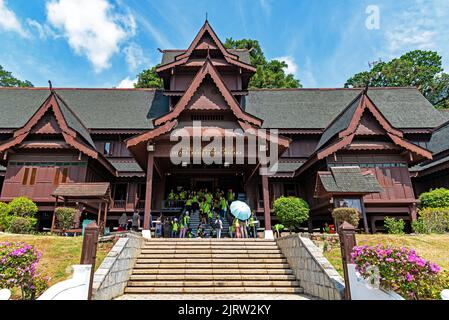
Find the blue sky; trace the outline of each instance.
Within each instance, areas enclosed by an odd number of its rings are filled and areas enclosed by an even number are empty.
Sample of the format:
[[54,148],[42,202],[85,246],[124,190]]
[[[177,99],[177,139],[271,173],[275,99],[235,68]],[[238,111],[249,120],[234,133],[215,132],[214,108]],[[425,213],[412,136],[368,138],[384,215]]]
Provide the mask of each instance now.
[[443,0],[301,0],[174,0],[166,1],[144,0],[0,0],[0,64],[19,78],[30,80],[35,86],[45,86],[50,78],[56,87],[106,87],[129,86],[140,71],[159,62],[161,57],[157,49],[187,48],[203,23],[207,12],[212,26],[223,41],[229,36],[235,39],[250,38],[259,40],[268,58],[280,58],[289,63],[289,71],[294,73],[306,87],[341,87],[350,76],[357,72],[368,69],[368,62],[381,59],[386,60],[413,49],[437,50],[442,56],[445,69],[449,72],[449,0]]

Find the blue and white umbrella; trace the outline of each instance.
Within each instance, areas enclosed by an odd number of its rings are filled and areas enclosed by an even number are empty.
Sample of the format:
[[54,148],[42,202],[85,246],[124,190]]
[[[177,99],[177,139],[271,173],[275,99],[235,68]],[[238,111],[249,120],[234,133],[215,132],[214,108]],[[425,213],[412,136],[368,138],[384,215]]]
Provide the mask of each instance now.
[[240,201],[233,201],[230,206],[230,210],[233,216],[240,220],[244,221],[248,220],[251,216],[251,210],[249,206],[244,202]]

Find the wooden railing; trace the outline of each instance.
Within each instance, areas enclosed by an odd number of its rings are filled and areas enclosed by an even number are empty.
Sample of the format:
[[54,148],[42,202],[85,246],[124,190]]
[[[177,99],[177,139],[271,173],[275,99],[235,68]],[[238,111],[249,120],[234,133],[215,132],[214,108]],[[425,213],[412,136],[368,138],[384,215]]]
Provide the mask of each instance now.
[[113,208],[116,209],[124,209],[126,204],[126,201],[124,200],[114,200],[113,203]]
[[141,210],[145,209],[145,200],[141,200],[137,202],[136,209]]
[[184,200],[164,200],[162,203],[162,208],[165,209],[174,209],[172,210],[180,209],[184,208],[186,201]]

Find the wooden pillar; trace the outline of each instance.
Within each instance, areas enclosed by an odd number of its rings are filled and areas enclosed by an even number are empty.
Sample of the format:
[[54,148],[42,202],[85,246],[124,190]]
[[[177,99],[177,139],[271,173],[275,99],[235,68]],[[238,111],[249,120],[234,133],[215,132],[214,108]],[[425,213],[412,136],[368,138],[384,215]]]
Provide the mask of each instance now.
[[108,216],[108,202],[105,202],[104,215],[104,225],[106,229],[107,218]]
[[367,216],[364,202],[362,196],[361,201],[361,205],[363,221],[365,232],[367,235],[369,232],[369,230]]
[[154,157],[154,153],[149,151],[148,155],[147,166],[146,187],[145,211],[144,220],[144,230],[150,230],[151,226],[150,225],[151,205],[152,199],[152,193],[153,177]]
[[265,230],[271,230],[271,211],[270,204],[269,185],[268,176],[266,175],[262,175],[262,180],[263,198],[264,208],[265,226]]
[[351,254],[354,247],[356,246],[355,227],[350,224],[346,222],[342,222],[344,223],[339,226],[339,234],[341,249],[341,253],[343,266],[345,285],[345,300],[351,300],[351,294],[349,282],[348,266],[347,265],[351,263],[351,258],[352,260]]
[[82,251],[80,261],[80,265],[90,265],[92,266],[89,284],[88,296],[88,300],[92,300],[92,287],[94,274],[95,270],[95,266],[97,250],[99,233],[99,227],[95,222],[91,222],[88,226],[86,226],[84,235],[83,240]]
[[56,209],[58,206],[58,201],[59,197],[57,195],[56,197],[54,208],[54,212],[53,213],[52,222],[51,231],[53,232],[54,228],[55,230],[56,214]]
[[102,202],[99,203],[98,216],[97,220],[97,224],[101,229],[101,222],[100,224],[101,220],[102,204]]

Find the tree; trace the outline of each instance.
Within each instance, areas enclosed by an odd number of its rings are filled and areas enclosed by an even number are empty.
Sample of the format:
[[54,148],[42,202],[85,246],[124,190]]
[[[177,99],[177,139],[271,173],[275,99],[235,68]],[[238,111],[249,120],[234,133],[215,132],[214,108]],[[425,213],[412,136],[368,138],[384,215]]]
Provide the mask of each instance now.
[[441,56],[437,52],[429,51],[415,50],[405,54],[388,62],[381,62],[376,64],[371,70],[357,73],[346,82],[345,87],[362,87],[366,86],[379,87],[388,86],[392,87],[411,86],[415,86],[436,108],[449,108],[449,74],[443,72]]
[[282,61],[275,60],[267,61],[265,57],[262,49],[258,41],[251,39],[234,40],[231,38],[227,38],[224,44],[225,48],[230,49],[245,49],[250,50],[250,63],[257,68],[257,72],[252,78],[249,84],[249,88],[298,88],[302,87],[299,80],[295,79],[293,74],[285,74],[285,70],[288,66],[288,64]]
[[38,208],[36,204],[31,200],[26,197],[20,197],[13,199],[9,204],[9,210],[10,214],[21,217],[34,217],[38,211]]
[[13,76],[11,72],[7,71],[0,64],[0,87],[33,87],[32,83],[26,80],[27,81],[22,81],[14,77]]
[[302,199],[295,197],[279,197],[274,203],[274,210],[280,222],[284,225],[289,229],[291,234],[292,229],[298,228],[301,224],[309,218],[309,212],[310,210],[307,202]]
[[156,67],[146,70],[142,71],[138,76],[138,81],[135,85],[136,88],[163,88],[163,80],[157,75],[156,71]]

